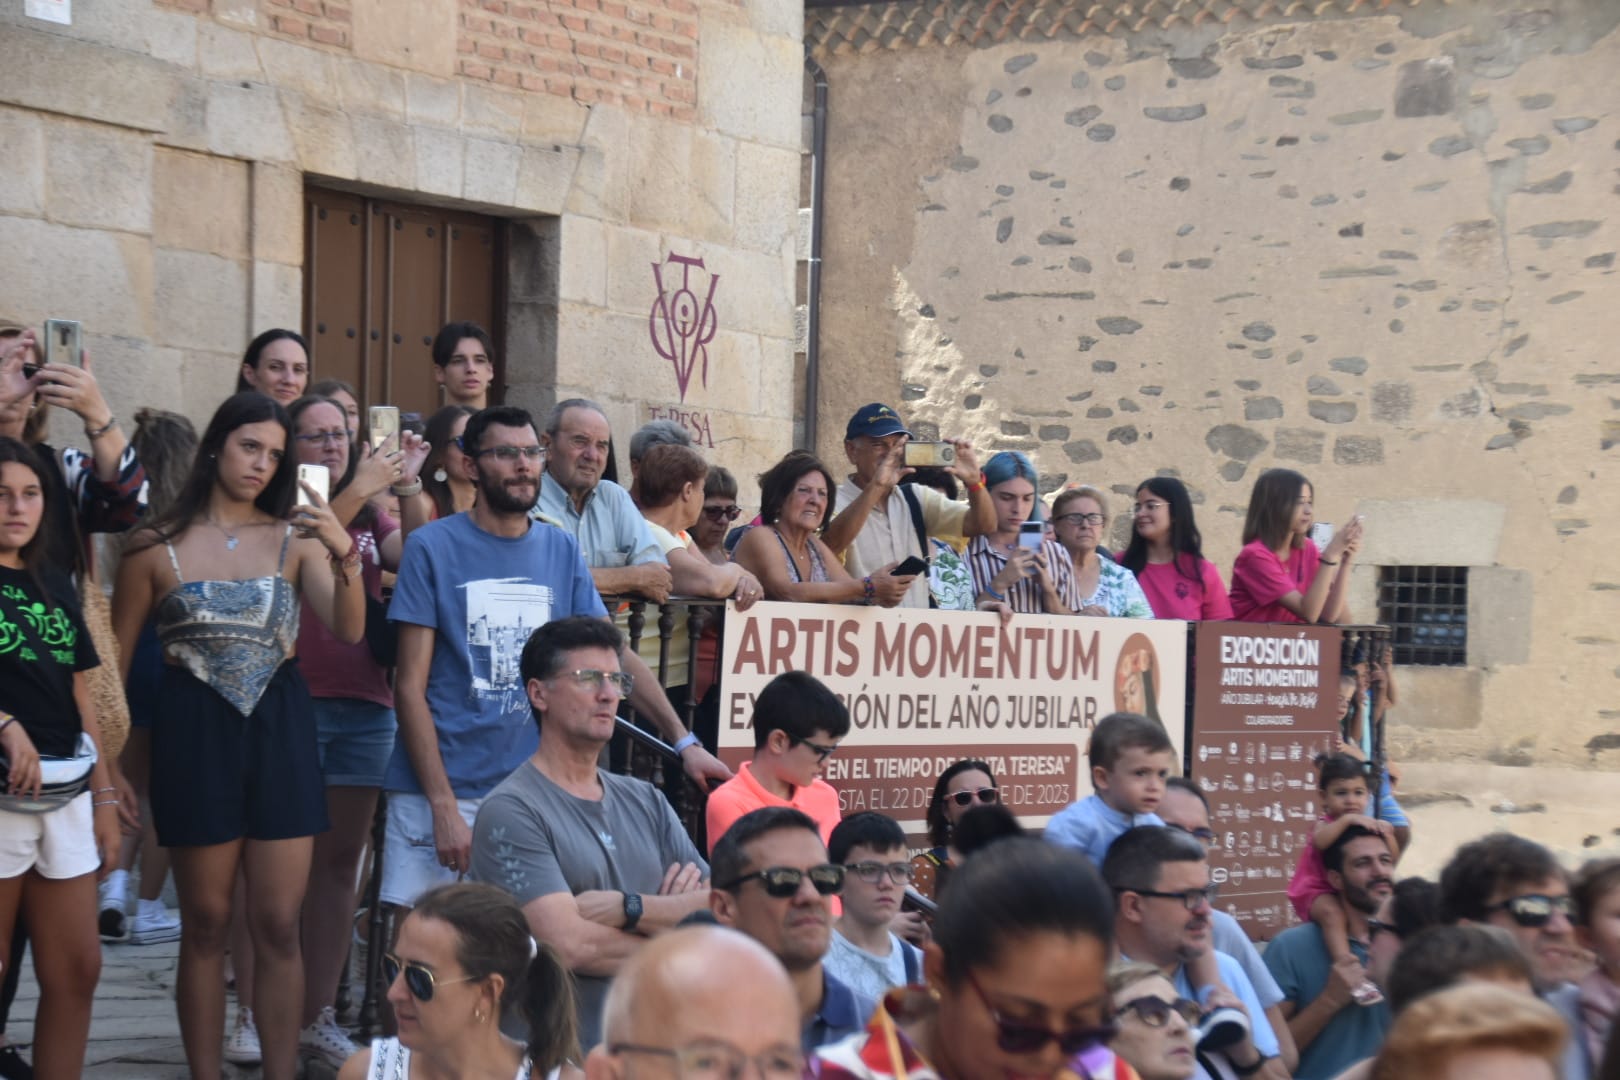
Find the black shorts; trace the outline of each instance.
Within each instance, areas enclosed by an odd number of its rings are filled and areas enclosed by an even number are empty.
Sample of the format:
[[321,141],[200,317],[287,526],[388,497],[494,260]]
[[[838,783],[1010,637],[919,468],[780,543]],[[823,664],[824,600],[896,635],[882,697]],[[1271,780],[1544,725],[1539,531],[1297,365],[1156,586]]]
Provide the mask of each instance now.
[[159,703],[152,726],[151,804],[159,842],[164,847],[207,846],[244,838],[265,841],[316,835],[329,828],[312,701],[295,659],[278,668],[252,714],[246,719],[216,691],[181,667],[163,666]]

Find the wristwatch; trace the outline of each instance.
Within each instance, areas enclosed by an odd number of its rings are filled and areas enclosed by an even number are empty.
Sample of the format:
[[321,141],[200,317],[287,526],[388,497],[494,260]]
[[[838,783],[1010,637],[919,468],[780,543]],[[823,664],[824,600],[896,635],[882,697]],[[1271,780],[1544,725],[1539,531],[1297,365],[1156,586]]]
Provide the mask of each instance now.
[[633,932],[641,919],[643,912],[643,903],[642,896],[638,893],[625,892],[623,901],[624,924],[622,928],[625,932]]

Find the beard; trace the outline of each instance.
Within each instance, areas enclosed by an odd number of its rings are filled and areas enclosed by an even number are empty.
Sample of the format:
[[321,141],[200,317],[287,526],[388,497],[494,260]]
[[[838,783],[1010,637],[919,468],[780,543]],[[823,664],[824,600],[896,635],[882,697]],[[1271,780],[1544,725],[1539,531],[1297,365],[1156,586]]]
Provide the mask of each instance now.
[[[480,473],[478,483],[479,499],[491,510],[497,513],[508,514],[526,513],[532,508],[538,487],[538,479],[502,480]],[[513,495],[513,489],[525,491],[526,495]]]
[[1345,881],[1342,895],[1345,902],[1358,911],[1366,915],[1375,915],[1382,903],[1382,898],[1372,895],[1371,888],[1379,884],[1388,885],[1393,884],[1389,878],[1378,877],[1370,880],[1365,888],[1357,886]]

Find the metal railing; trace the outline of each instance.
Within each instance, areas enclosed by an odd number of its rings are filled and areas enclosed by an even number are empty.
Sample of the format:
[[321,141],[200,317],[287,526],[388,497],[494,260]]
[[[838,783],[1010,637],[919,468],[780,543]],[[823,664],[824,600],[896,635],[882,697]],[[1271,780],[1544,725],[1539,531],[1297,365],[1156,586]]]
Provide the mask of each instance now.
[[1372,790],[1369,804],[1372,816],[1378,817],[1380,809],[1379,793],[1385,768],[1385,718],[1388,707],[1388,690],[1381,663],[1386,650],[1393,646],[1392,628],[1385,625],[1347,625],[1339,627],[1342,632],[1340,672],[1350,671],[1365,663],[1367,675],[1365,691],[1358,682],[1347,717],[1341,717],[1341,735],[1347,743],[1356,743],[1355,730],[1349,726],[1352,717],[1359,721],[1363,715],[1369,730],[1368,748],[1369,784]]

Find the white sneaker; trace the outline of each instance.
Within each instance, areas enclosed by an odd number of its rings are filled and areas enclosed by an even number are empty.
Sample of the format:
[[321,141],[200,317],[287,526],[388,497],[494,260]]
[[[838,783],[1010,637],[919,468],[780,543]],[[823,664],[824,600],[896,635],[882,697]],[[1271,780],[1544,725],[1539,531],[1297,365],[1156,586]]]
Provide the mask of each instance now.
[[239,1006],[234,1029],[224,1042],[223,1057],[228,1062],[241,1065],[257,1065],[261,1063],[262,1057],[259,1037],[253,1021],[251,1009]]
[[330,1006],[322,1009],[316,1021],[302,1030],[299,1037],[299,1055],[321,1060],[334,1069],[339,1069],[359,1048],[352,1041],[345,1030],[337,1023],[335,1009]]
[[98,887],[99,908],[98,927],[101,940],[108,942],[121,942],[128,936],[128,922],[126,914],[126,889],[128,874],[126,870],[119,869],[111,872]]
[[181,922],[178,915],[170,912],[160,899],[149,900],[139,899],[134,917],[130,920],[128,940],[133,945],[148,945],[177,941],[181,935]]

